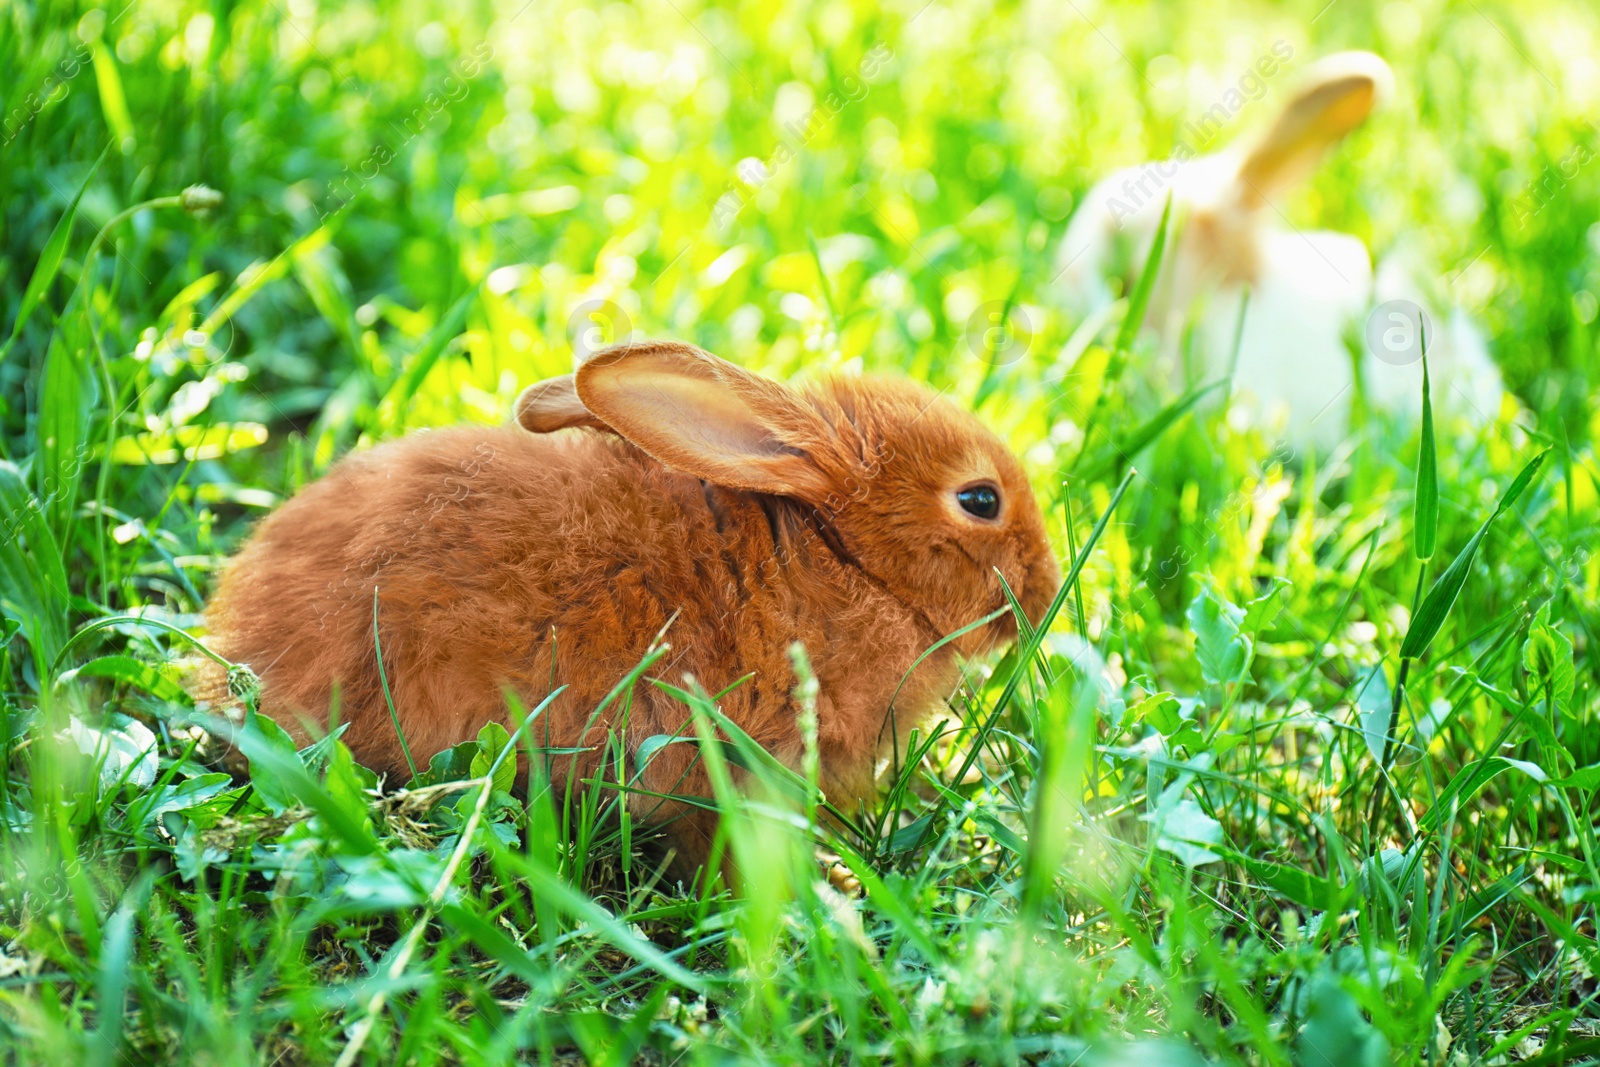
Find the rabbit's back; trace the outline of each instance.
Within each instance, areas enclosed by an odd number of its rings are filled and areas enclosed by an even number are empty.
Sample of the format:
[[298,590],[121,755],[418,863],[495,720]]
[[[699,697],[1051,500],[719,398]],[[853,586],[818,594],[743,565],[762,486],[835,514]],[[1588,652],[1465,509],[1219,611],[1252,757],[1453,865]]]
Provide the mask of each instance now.
[[465,428],[418,434],[348,458],[265,520],[226,573],[209,615],[219,652],[255,667],[264,679],[263,709],[289,727],[298,716],[325,722],[335,690],[351,746],[380,770],[404,765],[382,690],[374,633],[374,600],[390,696],[404,709],[408,743],[420,760],[503,714],[503,686],[536,701],[549,688],[554,642],[584,649],[586,675],[617,677],[633,664],[620,662],[666,623],[668,597],[647,595],[646,583],[679,589],[695,522],[675,506],[679,480],[618,439],[587,431],[540,437],[512,428]]
[[[538,436],[510,427],[422,433],[348,458],[265,520],[230,567],[208,612],[215,645],[225,657],[252,665],[263,677],[262,709],[302,740],[326,727],[334,695],[348,745],[363,763],[403,780],[405,763],[382,687],[386,680],[416,761],[472,736],[487,721],[505,721],[507,688],[531,708],[556,686],[566,686],[537,731],[552,747],[596,746],[622,708],[592,723],[589,715],[667,626],[672,649],[651,674],[679,681],[688,673],[714,692],[753,674],[754,678],[722,699],[723,710],[760,741],[782,752],[795,743],[788,646],[794,640],[819,650],[855,628],[881,635],[865,655],[881,667],[870,686],[846,686],[823,721],[823,746],[847,755],[836,763],[845,776],[858,775],[879,741],[877,720],[896,681],[920,651],[901,607],[816,548],[796,508],[779,500],[717,488],[668,469],[616,436],[588,429]],[[648,686],[637,686],[628,713],[632,741],[684,726],[685,707]],[[676,746],[656,759],[663,778],[682,773]],[[374,635],[374,596],[386,678],[380,678]]]

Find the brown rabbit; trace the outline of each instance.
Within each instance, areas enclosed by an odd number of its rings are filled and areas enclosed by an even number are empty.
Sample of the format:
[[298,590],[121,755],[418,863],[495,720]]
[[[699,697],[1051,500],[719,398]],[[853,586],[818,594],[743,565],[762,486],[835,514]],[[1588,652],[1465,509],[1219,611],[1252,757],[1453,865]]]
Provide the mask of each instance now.
[[[554,747],[594,746],[556,774],[592,772],[607,728],[618,724],[621,701],[585,732],[592,711],[666,628],[671,649],[651,673],[675,684],[687,674],[713,693],[752,673],[720,700],[723,712],[782,760],[798,764],[801,748],[789,645],[804,643],[821,686],[817,705],[823,791],[847,810],[872,791],[877,760],[958,682],[954,654],[976,655],[1016,635],[1009,615],[942,648],[916,669],[895,701],[894,729],[885,729],[895,687],[929,645],[1006,604],[997,570],[1037,621],[1061,583],[1042,517],[1018,460],[972,416],[907,381],[834,378],[797,390],[758,376],[685,344],[649,341],[599,352],[573,374],[531,386],[518,401],[518,426],[422,432],[346,459],[263,522],[228,569],[207,611],[217,651],[260,672],[263,710],[301,740],[327,718],[336,685],[346,741],[359,761],[394,778],[407,769],[382,690],[373,637],[374,588],[387,681],[411,752],[421,761],[506,715],[506,686],[531,708],[556,684],[568,686],[544,714],[538,740]],[[631,808],[662,823],[689,866],[703,859],[715,824],[703,810],[634,796]],[[635,685],[625,733],[631,750],[646,737],[685,729],[688,709],[652,685]],[[639,784],[651,791],[709,795],[692,745],[667,745],[645,767]]]

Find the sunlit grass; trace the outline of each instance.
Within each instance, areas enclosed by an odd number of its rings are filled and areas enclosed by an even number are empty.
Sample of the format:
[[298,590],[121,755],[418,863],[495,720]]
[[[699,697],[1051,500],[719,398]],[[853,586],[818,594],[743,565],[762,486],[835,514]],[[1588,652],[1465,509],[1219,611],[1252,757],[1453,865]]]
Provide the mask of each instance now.
[[[232,8],[141,0],[106,10],[14,6],[0,15],[0,339],[0,626],[0,1050],[19,1062],[542,1062],[726,1062],[1442,1064],[1596,1059],[1597,768],[1594,345],[1600,276],[1595,13],[1575,4],[1333,3],[798,6],[243,3]],[[668,878],[648,829],[617,815],[632,769],[614,757],[593,780],[552,787],[531,732],[486,732],[385,793],[333,742],[302,754],[264,720],[229,754],[179,685],[214,572],[254,520],[349,450],[426,426],[502,421],[523,384],[570,369],[574,349],[630,335],[682,338],[779,377],[833,368],[912,374],[981,412],[1029,461],[1063,559],[1082,563],[1035,655],[974,666],[947,719],[925,726],[874,811],[824,819],[804,776],[736,743],[705,747],[740,890]],[[1295,68],[1334,48],[1373,47],[1397,68],[1397,97],[1285,207],[1289,225],[1340,229],[1421,263],[1434,299],[1479,321],[1520,407],[1474,428],[1439,420],[1432,480],[1419,473],[1419,419],[1373,419],[1333,457],[1306,458],[1149,369],[1153,346],[1111,317],[1082,331],[1054,285],[1056,241],[1094,178],[1168,151],[1257,57],[1282,40]],[[1027,319],[1026,352],[994,351],[972,317],[987,305]],[[1249,129],[1285,82],[1270,78],[1201,151]],[[831,884],[817,848],[839,855],[862,886]],[[504,778],[516,745],[531,756],[527,778]],[[708,730],[715,703],[684,693]]]

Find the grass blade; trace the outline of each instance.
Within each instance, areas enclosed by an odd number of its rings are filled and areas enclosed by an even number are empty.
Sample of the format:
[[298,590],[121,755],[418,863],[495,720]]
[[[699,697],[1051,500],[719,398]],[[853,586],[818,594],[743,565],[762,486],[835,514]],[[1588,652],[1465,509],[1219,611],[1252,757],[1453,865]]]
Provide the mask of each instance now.
[[69,586],[60,548],[47,522],[40,503],[29,490],[21,470],[10,462],[0,462],[0,585],[0,612],[17,623],[32,649],[40,678],[45,678],[68,639]]
[[109,144],[90,168],[81,185],[49,236],[22,299],[8,340],[0,350],[0,363],[5,359],[28,320],[47,294],[50,285],[58,274],[70,237],[80,201],[110,149]]
[[1131,462],[1137,459],[1139,454],[1210,393],[1228,385],[1227,380],[1219,380],[1195,388],[1165,407],[1119,442],[1114,442],[1098,453],[1085,470],[1076,475],[1086,481],[1095,481],[1105,477],[1121,462]]
[[98,953],[97,1008],[99,1023],[88,1061],[95,1065],[116,1065],[128,1058],[124,1045],[124,1019],[129,978],[135,962],[135,938],[138,915],[144,910],[154,878],[154,872],[146,869],[125,893],[122,901],[105,925]]
[[1417,559],[1424,561],[1431,559],[1436,549],[1439,503],[1436,448],[1429,371],[1424,351],[1423,365],[1421,440],[1417,464],[1415,485],[1414,552]]
[[46,354],[39,405],[35,471],[40,501],[62,545],[71,544],[68,528],[77,502],[78,490],[90,451],[90,426],[100,389],[91,365],[92,340],[85,302],[70,299],[68,311],[59,319]]
[[429,333],[402,373],[388,391],[383,400],[384,407],[392,406],[397,413],[403,411],[451,340],[460,335],[468,314],[479,295],[480,287],[474,285],[459,297]]
[[1129,352],[1144,318],[1162,262],[1170,220],[1172,202],[1169,194],[1149,253],[1128,304],[1126,313],[1108,357],[1098,392],[1084,426],[1081,444],[1068,469],[1074,473],[1086,456],[1093,436],[1108,403],[1110,395],[1126,370]]
[[418,768],[401,724],[386,674],[381,645],[379,621],[379,589],[375,584],[373,603],[373,637],[375,653],[381,687],[385,698],[388,711],[409,769],[411,780],[418,776]]
[[125,91],[112,52],[104,48],[96,48],[94,52],[92,62],[103,113],[108,126],[114,131],[119,145],[124,153],[130,152],[136,143],[133,121],[127,104]]
[[1480,527],[1439,578],[1424,600],[1419,611],[1409,627],[1401,649],[1401,659],[1416,659],[1425,651],[1439,631],[1460,593],[1483,540],[1495,519],[1514,504],[1535,476],[1549,452],[1537,456],[1524,467],[1502,497],[1495,511]]
[[1169,193],[1147,258],[1129,301],[1127,313],[1117,335],[1113,351],[1113,360],[1129,351],[1145,316],[1161,266],[1168,235],[1173,200]]
[[601,939],[617,950],[648,966],[662,976],[689,989],[699,991],[706,989],[703,980],[669,957],[651,942],[636,934],[587,895],[527,856],[510,849],[496,848],[497,856],[527,881],[531,891],[544,899],[575,922],[588,926]]

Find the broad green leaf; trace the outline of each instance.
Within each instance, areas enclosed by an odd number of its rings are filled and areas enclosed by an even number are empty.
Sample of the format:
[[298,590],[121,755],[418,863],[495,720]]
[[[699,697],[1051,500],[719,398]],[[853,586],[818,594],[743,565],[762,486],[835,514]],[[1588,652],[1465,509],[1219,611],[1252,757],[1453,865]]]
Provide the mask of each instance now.
[[1393,692],[1382,662],[1374,666],[1356,696],[1356,704],[1363,738],[1374,760],[1382,760],[1387,749],[1388,736],[1392,725],[1390,721],[1393,711]]
[[1593,791],[1600,788],[1600,764],[1580,768],[1564,778],[1553,781],[1554,785],[1564,788],[1573,788],[1585,791]]
[[1016,855],[1023,856],[1027,849],[1027,842],[1022,835],[1007,825],[991,811],[981,809],[973,815],[974,821],[984,829],[994,840],[997,845]]
[[1184,707],[1171,693],[1162,692],[1147,696],[1128,709],[1126,714],[1133,721],[1145,721],[1164,736],[1170,736],[1189,722],[1182,713]]
[[1410,860],[1403,851],[1393,848],[1385,848],[1372,855],[1367,856],[1360,864],[1356,885],[1361,894],[1370,898],[1379,894],[1384,886],[1399,887],[1408,869],[1414,869]]
[[1544,716],[1529,709],[1516,697],[1493,686],[1471,672],[1458,671],[1459,674],[1466,674],[1471,682],[1503,710],[1527,729],[1540,745],[1553,750],[1560,744],[1551,721]]
[[[1600,730],[1595,729],[1587,714],[1569,714],[1557,715],[1560,746],[1566,751],[1574,766],[1586,766],[1600,759]],[[1538,713],[1530,711],[1526,717],[1532,719],[1543,719]]]
[[1156,846],[1177,856],[1185,865],[1193,867],[1217,861],[1221,858],[1213,849],[1221,845],[1223,840],[1221,823],[1207,814],[1192,798],[1182,797],[1177,802],[1141,816],[1141,820],[1153,823]]
[[[307,768],[314,771],[323,768],[333,752],[335,745],[341,742],[343,736],[348,730],[350,724],[346,722],[338,725],[334,730],[301,749],[299,753],[301,763]],[[356,766],[370,788],[376,782],[375,776],[370,771]]]
[[160,672],[156,667],[125,655],[108,655],[90,661],[59,676],[58,682],[64,684],[78,677],[96,677],[109,679],[130,685],[162,700],[190,708],[193,702],[189,695],[179,684]]
[[1439,502],[1435,440],[1430,381],[1424,341],[1421,437],[1416,473],[1414,498],[1414,554],[1420,560],[1430,560],[1436,549]]
[[1495,519],[1513,505],[1530,483],[1549,453],[1547,451],[1538,455],[1523,468],[1501,499],[1495,511],[1480,527],[1430,589],[1408,630],[1401,649],[1402,659],[1415,659],[1422,655],[1439,631],[1460,593],[1482,542]]
[[367,912],[411,912],[425,905],[432,888],[443,874],[449,857],[434,852],[408,848],[392,848],[385,852],[368,855],[341,857],[340,865],[347,877],[341,888],[341,894]]
[[1366,1019],[1354,997],[1343,988],[1334,974],[1324,973],[1312,979],[1308,993],[1309,1008],[1306,1023],[1296,1041],[1296,1062],[1306,1067],[1387,1067],[1391,1064],[1389,1042]]
[[141,793],[128,808],[128,822],[135,827],[143,827],[169,812],[180,812],[197,807],[231,787],[232,777],[224,772],[198,775],[176,784],[161,785],[159,781],[153,790]]
[[376,788],[376,777],[368,770],[356,764],[349,750],[343,743],[335,742],[329,755],[323,784],[328,796],[343,807],[351,820],[371,829],[371,820],[367,790]]
[[[250,758],[249,775],[257,797],[275,814],[281,814],[295,804],[295,795],[291,784],[284,781],[283,766],[279,761],[252,754],[245,745],[241,744]],[[295,766],[303,772],[303,766],[292,739],[276,722],[263,715],[252,715],[241,732],[247,735],[253,734],[259,741],[261,748],[285,761],[292,760]]]
[[924,814],[902,827],[898,827],[891,832],[889,842],[884,851],[895,854],[906,852],[920,846],[933,825],[933,817],[929,814]]
[[1253,641],[1243,630],[1246,612],[1223,597],[1210,586],[1205,584],[1190,605],[1186,614],[1196,638],[1196,655],[1206,682],[1224,686],[1246,679],[1253,652]]
[[479,732],[476,752],[470,763],[471,776],[481,778],[494,770],[493,789],[509,793],[515,784],[516,764],[514,757],[505,759],[498,767],[494,767],[495,760],[510,743],[510,734],[501,724],[492,722],[485,725]]
[[344,804],[330,796],[325,788],[312,777],[288,736],[264,715],[251,714],[242,728],[216,717],[196,716],[196,720],[213,734],[230,740],[249,759],[252,784],[259,796],[264,787],[272,798],[271,809],[279,814],[297,801],[315,812],[343,846],[355,854],[368,854],[377,850],[377,841],[364,821],[352,818]]
[[1509,767],[1520,771],[1537,782],[1543,783],[1550,779],[1543,768],[1532,762],[1505,757],[1500,757]]
[[682,741],[687,742],[689,739],[671,735],[660,734],[647,737],[637,747],[634,757],[639,767],[646,767],[661,750],[670,744]]
[[1292,585],[1291,581],[1275,575],[1270,581],[1267,591],[1245,603],[1245,617],[1241,625],[1242,631],[1247,634],[1254,635],[1270,624],[1282,609],[1283,604],[1279,594]]
[[431,759],[427,769],[408,786],[413,788],[453,781],[462,781],[472,778],[472,761],[479,751],[478,744],[475,740],[461,743],[437,753]]
[[1575,684],[1575,668],[1573,660],[1573,643],[1558,628],[1551,626],[1549,618],[1549,601],[1536,613],[1523,649],[1523,666],[1542,690],[1544,699],[1548,700],[1558,713],[1568,712]]

